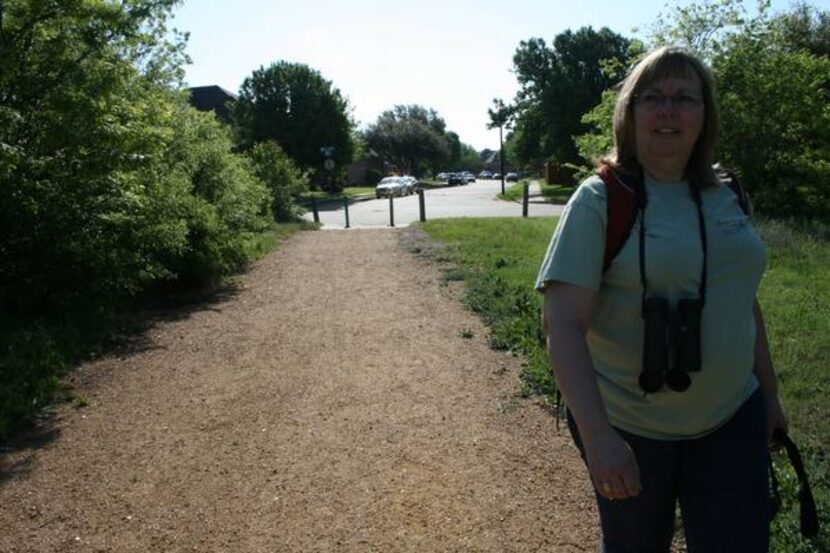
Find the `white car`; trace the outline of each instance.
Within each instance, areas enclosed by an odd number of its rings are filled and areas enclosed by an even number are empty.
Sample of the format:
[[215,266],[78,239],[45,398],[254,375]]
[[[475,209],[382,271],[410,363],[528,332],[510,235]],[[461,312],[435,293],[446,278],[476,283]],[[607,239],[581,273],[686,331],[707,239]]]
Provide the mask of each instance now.
[[376,187],[376,198],[400,196],[406,195],[407,186],[401,177],[393,176],[385,177],[380,181]]
[[400,177],[406,185],[406,194],[414,194],[417,190],[418,180],[414,177],[410,175],[405,175]]

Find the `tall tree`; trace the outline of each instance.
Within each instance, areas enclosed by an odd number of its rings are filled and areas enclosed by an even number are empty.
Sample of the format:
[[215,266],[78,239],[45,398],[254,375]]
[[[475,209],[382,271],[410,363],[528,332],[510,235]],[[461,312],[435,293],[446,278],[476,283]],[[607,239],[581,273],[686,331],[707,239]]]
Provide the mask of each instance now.
[[167,280],[213,283],[245,262],[247,237],[270,224],[269,190],[250,173],[247,160],[231,152],[231,134],[211,116],[189,108],[180,89],[185,39],[166,30],[176,0],[0,0],[0,276],[0,437],[14,424],[44,404],[58,381],[56,373],[85,348],[81,335],[143,290]]
[[165,25],[175,0],[132,0],[123,2],[3,0],[0,4],[0,251],[4,260],[0,267],[0,313],[60,309],[60,303],[96,295],[110,298],[164,271],[151,261],[151,250],[181,248],[180,233],[164,231],[158,218],[168,190],[157,181],[152,167],[165,155],[164,147],[173,131],[171,122],[182,101],[169,87],[181,81],[184,43],[181,37],[170,39]]
[[830,32],[830,14],[815,9],[806,4],[798,4],[789,12],[771,16],[768,2],[760,2],[755,16],[747,17],[743,0],[701,0],[682,7],[675,7],[666,17],[660,16],[651,41],[655,46],[668,41],[677,42],[711,62],[720,98],[722,122],[719,155],[724,163],[741,173],[745,184],[752,194],[756,208],[772,216],[826,217],[830,210],[830,115],[830,59],[827,55]]
[[[340,171],[352,160],[354,149],[352,134],[354,124],[350,118],[348,102],[331,82],[323,78],[320,73],[306,65],[282,61],[254,71],[242,84],[238,99],[234,104],[232,110],[241,145],[246,150],[256,143],[271,140],[276,141],[290,158],[296,161],[302,169],[316,171],[318,182],[322,173],[325,160],[330,157]],[[324,152],[321,148],[332,148]]]
[[673,5],[666,14],[660,13],[652,27],[651,39],[652,45],[675,44],[686,48],[709,63],[717,54],[723,52],[725,39],[746,28],[747,24],[764,17],[769,7],[769,2],[765,0],[758,3],[759,13],[755,20],[747,18],[747,13],[742,0],[702,0],[686,4]]
[[383,112],[374,124],[370,125],[364,135],[367,146],[387,163],[394,164],[400,172],[415,174],[419,175],[433,171],[451,159],[451,139],[447,134],[445,121],[433,110],[417,105],[397,105],[393,109]]
[[830,11],[822,11],[804,2],[797,4],[788,12],[779,15],[771,21],[774,31],[780,36],[780,42],[791,51],[806,50],[815,55],[819,56],[830,57]]
[[589,27],[584,27],[575,32],[568,30],[555,37],[550,47],[540,37],[521,42],[513,58],[515,71],[520,87],[516,100],[516,135],[513,139],[513,149],[522,164],[538,166],[547,161],[562,163],[579,163],[580,159],[573,137],[584,132],[587,128],[581,120],[582,115],[599,103],[602,92],[620,80],[624,74],[623,63],[630,58],[631,41],[605,28],[596,31]]
[[714,68],[720,94],[722,118],[721,157],[724,163],[740,171],[757,207],[768,215],[826,218],[830,213],[830,57],[813,55],[807,50],[790,51],[789,45],[776,44],[774,33],[737,35],[728,45],[728,51],[714,59]]

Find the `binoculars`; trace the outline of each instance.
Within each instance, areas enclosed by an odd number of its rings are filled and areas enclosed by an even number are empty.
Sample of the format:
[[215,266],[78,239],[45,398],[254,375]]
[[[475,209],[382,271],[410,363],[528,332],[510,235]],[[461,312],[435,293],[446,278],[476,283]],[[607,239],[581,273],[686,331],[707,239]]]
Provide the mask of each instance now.
[[639,377],[639,385],[647,393],[655,393],[665,385],[670,389],[677,392],[686,391],[692,383],[689,373],[701,371],[701,327],[702,301],[698,299],[680,299],[674,312],[670,308],[669,301],[664,298],[647,298],[643,307],[643,317],[645,321],[645,327],[643,351],[643,369]]

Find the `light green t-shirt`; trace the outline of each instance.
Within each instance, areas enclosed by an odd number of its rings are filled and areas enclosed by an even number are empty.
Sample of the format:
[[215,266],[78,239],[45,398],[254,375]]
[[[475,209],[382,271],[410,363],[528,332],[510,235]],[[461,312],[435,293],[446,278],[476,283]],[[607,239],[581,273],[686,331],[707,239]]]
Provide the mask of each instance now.
[[[724,186],[702,191],[708,253],[707,295],[701,323],[702,371],[690,374],[692,383],[687,391],[680,393],[664,388],[653,394],[645,394],[638,383],[642,362],[644,324],[641,314],[641,287],[639,267],[639,220],[635,225],[627,241],[607,271],[602,272],[606,218],[606,196],[604,183],[595,175],[582,183],[570,200],[555,231],[535,285],[542,292],[549,281],[560,281],[597,291],[596,311],[585,336],[610,424],[637,435],[659,439],[681,439],[702,436],[723,424],[759,386],[753,372],[755,328],[752,306],[766,263],[766,251],[748,217],[743,213],[732,190]],[[678,298],[697,298],[703,259],[697,209],[686,182],[662,183],[646,178],[646,273],[649,283],[649,296],[666,297],[674,307]]]

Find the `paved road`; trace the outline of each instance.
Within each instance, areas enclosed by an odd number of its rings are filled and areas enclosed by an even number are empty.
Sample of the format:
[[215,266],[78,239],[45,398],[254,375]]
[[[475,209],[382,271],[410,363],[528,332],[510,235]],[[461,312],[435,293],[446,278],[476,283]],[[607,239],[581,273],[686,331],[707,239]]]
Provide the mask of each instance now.
[[[495,199],[501,188],[500,180],[480,180],[475,183],[465,185],[425,191],[425,209],[427,219],[469,217],[499,217],[522,216],[522,204]],[[390,201],[386,199],[364,201],[351,203],[349,207],[350,228],[390,227]],[[394,219],[394,226],[406,226],[419,219],[418,195],[393,199]],[[344,229],[346,221],[344,207],[341,205],[319,210],[320,220],[324,229]],[[534,184],[531,188],[531,198],[528,216],[550,216],[560,214],[564,206],[541,203],[538,197],[538,186]],[[304,216],[308,220],[314,220],[311,211]]]

